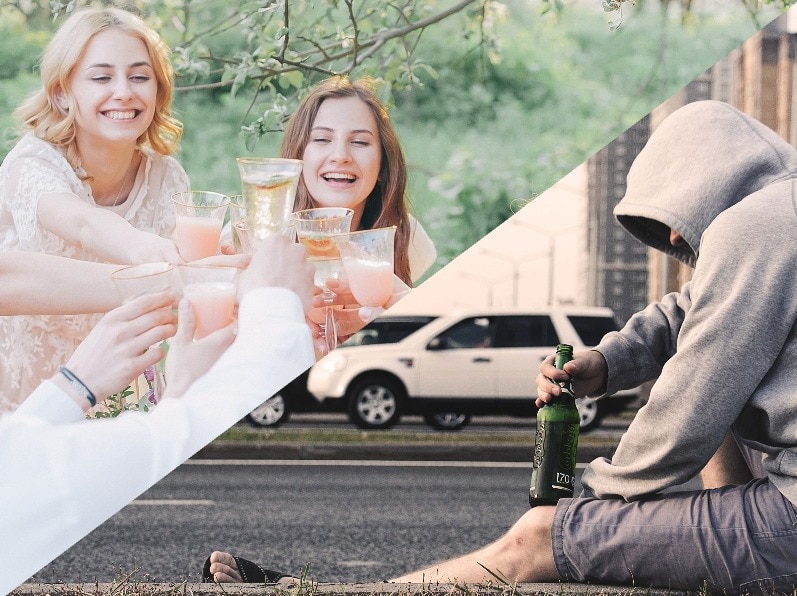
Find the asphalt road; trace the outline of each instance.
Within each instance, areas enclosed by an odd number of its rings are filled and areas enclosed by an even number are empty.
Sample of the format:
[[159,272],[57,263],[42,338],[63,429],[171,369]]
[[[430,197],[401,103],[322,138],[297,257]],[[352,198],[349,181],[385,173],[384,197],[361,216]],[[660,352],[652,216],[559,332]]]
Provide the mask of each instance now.
[[375,581],[472,549],[498,537],[528,508],[527,493],[530,471],[524,464],[508,464],[504,467],[456,466],[426,467],[414,461],[403,467],[384,467],[376,463],[335,465],[224,465],[203,462],[184,465],[34,576],[40,582],[111,582],[137,569],[136,579],[159,582],[199,581],[202,560],[214,549],[228,549],[276,569],[299,573],[309,563],[311,575],[321,582],[352,582]]
[[[214,549],[229,550],[275,569],[298,574],[309,564],[311,576],[320,581],[347,583],[376,581],[476,548],[500,536],[528,507],[529,462],[495,464],[472,462],[428,463],[413,460],[397,466],[378,461],[317,462],[309,461],[241,461],[233,465],[210,460],[193,460],[178,469],[34,576],[32,582],[112,582],[133,573],[133,580],[157,582],[199,582],[202,561]],[[535,419],[478,416],[471,425],[455,433],[467,443],[467,436],[490,432],[526,435],[534,431]],[[296,414],[289,427],[339,428],[346,419],[334,414]],[[628,419],[608,418],[589,436],[618,439],[628,424]],[[436,432],[410,416],[391,432]]]

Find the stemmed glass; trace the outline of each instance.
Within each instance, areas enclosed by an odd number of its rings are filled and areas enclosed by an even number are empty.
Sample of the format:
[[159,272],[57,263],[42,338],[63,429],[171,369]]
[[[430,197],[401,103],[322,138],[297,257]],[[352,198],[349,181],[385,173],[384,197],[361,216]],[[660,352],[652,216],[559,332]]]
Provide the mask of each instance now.
[[230,196],[229,214],[230,212],[230,224],[232,240],[236,253],[243,254],[252,253],[254,248],[253,239],[247,218],[245,204],[243,200],[243,195]]
[[[111,277],[124,303],[143,295],[162,292],[170,290],[176,292],[180,287],[180,279],[174,266],[164,262],[155,262],[123,267],[111,273]],[[149,389],[147,396],[150,403],[155,404],[160,400],[165,389],[165,373],[164,369],[165,357],[155,365],[147,368],[143,373]],[[168,340],[164,340],[161,344],[165,352],[168,348]],[[124,398],[121,398],[119,406],[124,407]],[[140,392],[136,390],[137,397],[141,398]]]
[[334,241],[341,256],[342,262],[351,293],[361,306],[382,307],[389,301],[393,294],[394,248],[396,226],[352,232],[335,237]]
[[286,234],[290,233],[291,213],[303,164],[302,160],[277,158],[246,158],[240,157],[236,159],[242,184],[244,209],[248,226],[255,241],[263,239],[271,234]]
[[343,271],[340,255],[333,239],[335,235],[349,232],[354,211],[347,208],[313,208],[293,213],[292,219],[298,240],[305,246],[309,261],[315,265],[315,285],[322,290],[321,296],[325,303],[323,308],[324,320],[322,327],[322,333],[328,353],[337,346],[337,335],[334,320],[334,310],[331,304],[335,294],[328,287],[328,282],[333,279],[342,279]]

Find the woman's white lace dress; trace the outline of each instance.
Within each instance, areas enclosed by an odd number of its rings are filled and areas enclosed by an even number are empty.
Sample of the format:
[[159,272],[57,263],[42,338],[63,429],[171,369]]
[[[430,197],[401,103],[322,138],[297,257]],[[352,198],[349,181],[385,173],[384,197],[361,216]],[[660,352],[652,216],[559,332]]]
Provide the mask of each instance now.
[[[0,166],[0,251],[34,251],[97,262],[96,257],[44,230],[38,223],[36,215],[39,197],[46,193],[73,193],[91,205],[95,205],[89,185],[81,181],[60,150],[29,133],[17,143]],[[0,412],[14,410],[44,378],[52,376],[67,359],[101,316],[101,314],[65,316],[0,316]],[[174,225],[174,215],[170,198],[173,193],[190,189],[186,172],[175,159],[144,150],[144,156],[128,199],[121,205],[112,209],[138,229],[170,238]],[[59,288],[44,285],[54,301],[58,299]]]

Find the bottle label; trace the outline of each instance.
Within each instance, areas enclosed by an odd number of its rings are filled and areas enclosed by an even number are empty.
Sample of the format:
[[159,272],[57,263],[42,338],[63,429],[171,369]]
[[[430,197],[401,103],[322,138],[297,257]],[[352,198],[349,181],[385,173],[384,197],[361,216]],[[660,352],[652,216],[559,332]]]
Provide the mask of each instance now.
[[549,421],[539,420],[535,445],[531,483],[531,496],[535,499],[554,502],[560,498],[572,496],[575,484],[576,455],[579,429],[578,424],[567,422]]

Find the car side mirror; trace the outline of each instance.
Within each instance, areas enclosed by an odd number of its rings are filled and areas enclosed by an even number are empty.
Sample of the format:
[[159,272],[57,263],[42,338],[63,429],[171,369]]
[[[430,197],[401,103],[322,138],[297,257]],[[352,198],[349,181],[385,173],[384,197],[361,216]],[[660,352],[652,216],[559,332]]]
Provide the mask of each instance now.
[[428,350],[436,351],[445,350],[449,348],[449,342],[447,338],[436,337],[431,340],[427,345]]

